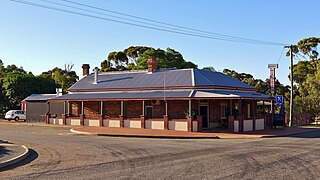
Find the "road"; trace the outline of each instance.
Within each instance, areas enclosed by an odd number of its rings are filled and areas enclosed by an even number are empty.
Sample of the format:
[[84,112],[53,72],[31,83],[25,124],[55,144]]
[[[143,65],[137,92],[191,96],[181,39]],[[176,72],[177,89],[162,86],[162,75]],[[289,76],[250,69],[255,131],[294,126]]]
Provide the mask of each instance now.
[[21,125],[16,125],[12,123],[0,123],[0,139],[23,144],[30,148],[31,152],[30,157],[18,165],[0,172],[0,179],[101,179],[319,179],[320,173],[320,132],[298,135],[289,137],[258,139],[204,139],[198,140],[130,138],[88,136],[75,135],[69,132],[69,128],[61,127],[44,127]]

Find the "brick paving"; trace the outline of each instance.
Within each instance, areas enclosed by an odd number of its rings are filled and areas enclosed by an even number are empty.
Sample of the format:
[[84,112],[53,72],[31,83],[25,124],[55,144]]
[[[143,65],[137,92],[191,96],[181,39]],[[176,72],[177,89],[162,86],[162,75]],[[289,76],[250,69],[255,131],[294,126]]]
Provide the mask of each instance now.
[[272,137],[285,136],[302,133],[317,131],[319,129],[311,128],[286,128],[270,129],[259,131],[240,133],[230,133],[222,132],[224,133],[214,132],[187,132],[183,131],[163,130],[140,129],[130,128],[120,128],[98,127],[93,127],[85,126],[83,127],[79,127],[73,128],[73,132],[81,134],[103,135],[108,136],[142,137],[175,138],[221,138],[225,139],[230,138],[253,138]]

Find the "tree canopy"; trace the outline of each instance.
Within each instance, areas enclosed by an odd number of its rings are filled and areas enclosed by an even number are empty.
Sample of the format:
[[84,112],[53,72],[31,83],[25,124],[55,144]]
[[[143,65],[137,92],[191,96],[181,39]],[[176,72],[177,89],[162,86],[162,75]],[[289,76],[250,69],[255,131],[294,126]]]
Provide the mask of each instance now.
[[[271,95],[270,90],[271,88],[270,83],[270,79],[268,78],[264,81],[260,79],[255,79],[251,74],[245,73],[239,73],[233,70],[228,69],[224,69],[223,72],[223,73],[232,77],[248,84],[254,87],[261,93]],[[288,86],[284,86],[284,85],[280,83],[278,79],[275,80],[276,94],[278,95],[282,95],[286,98],[284,99],[289,99],[290,95],[290,87]]]
[[131,46],[122,51],[109,52],[108,59],[101,62],[101,71],[106,72],[111,71],[134,70],[147,69],[147,60],[152,57],[157,58],[158,62],[158,68],[172,68],[174,67],[178,69],[189,68],[197,68],[197,65],[189,61],[187,61],[183,58],[182,54],[175,50],[168,47],[166,50],[159,49],[155,49],[151,47],[139,46]]
[[[319,103],[320,99],[320,95],[316,93],[319,89],[320,80],[319,69],[320,61],[319,57],[319,53],[317,49],[320,42],[320,38],[311,37],[300,40],[296,45],[293,45],[292,52],[295,58],[299,60],[298,63],[293,66],[293,80],[295,84],[294,93],[294,104],[299,108],[295,108],[295,109],[305,113],[309,113],[315,116],[319,116],[320,112]],[[287,56],[290,55],[290,49],[287,53]]]
[[4,113],[10,109],[19,109],[22,100],[28,96],[32,94],[50,94],[55,93],[55,88],[62,87],[65,91],[73,84],[79,79],[75,72],[71,70],[73,65],[65,66],[65,70],[58,68],[45,72],[38,76],[33,75],[31,72],[26,72],[22,67],[18,67],[15,65],[9,65],[6,67],[4,66],[1,60],[0,67],[0,114]]

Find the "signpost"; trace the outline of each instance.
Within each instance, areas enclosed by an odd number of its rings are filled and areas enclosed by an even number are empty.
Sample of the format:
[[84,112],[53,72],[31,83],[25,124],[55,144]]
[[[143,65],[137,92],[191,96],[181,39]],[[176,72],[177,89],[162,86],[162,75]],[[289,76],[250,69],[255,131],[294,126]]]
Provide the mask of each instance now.
[[268,68],[270,69],[270,84],[271,88],[270,91],[272,96],[274,96],[275,92],[275,69],[278,68],[278,64],[268,64]]
[[[268,64],[268,68],[270,69],[270,82],[271,90],[270,88],[271,96],[274,96],[276,91],[275,86],[275,69],[278,68],[278,64]],[[275,120],[275,115],[274,108],[273,99],[271,102],[272,118],[274,121],[274,125],[276,121]]]

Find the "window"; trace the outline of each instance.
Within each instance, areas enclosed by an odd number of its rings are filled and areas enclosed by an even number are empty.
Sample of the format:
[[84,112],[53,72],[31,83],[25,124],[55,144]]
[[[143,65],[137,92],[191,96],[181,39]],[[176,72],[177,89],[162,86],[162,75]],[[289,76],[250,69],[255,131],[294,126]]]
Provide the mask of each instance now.
[[227,113],[227,103],[223,101],[222,100],[221,107],[221,119],[227,119],[228,114]]

